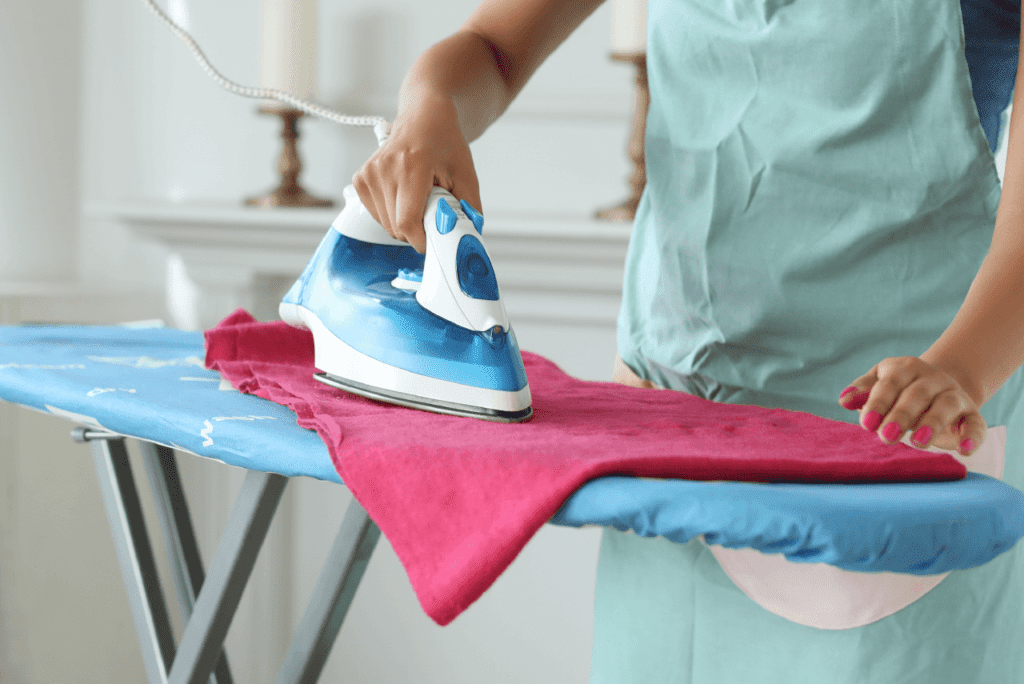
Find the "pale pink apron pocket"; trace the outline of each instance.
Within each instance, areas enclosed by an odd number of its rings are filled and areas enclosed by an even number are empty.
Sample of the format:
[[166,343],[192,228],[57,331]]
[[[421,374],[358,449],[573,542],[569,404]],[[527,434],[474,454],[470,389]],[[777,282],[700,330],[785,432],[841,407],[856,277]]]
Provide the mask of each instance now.
[[[770,612],[797,623],[821,629],[847,629],[868,624],[893,614],[920,598],[940,583],[948,574],[921,576],[892,573],[865,573],[849,571],[825,564],[802,563],[790,561],[780,554],[765,554],[753,549],[731,549],[709,545],[708,547],[727,575],[745,595]],[[970,459],[957,456],[971,471],[1001,479],[1005,461],[1006,427],[989,427],[984,443]]]

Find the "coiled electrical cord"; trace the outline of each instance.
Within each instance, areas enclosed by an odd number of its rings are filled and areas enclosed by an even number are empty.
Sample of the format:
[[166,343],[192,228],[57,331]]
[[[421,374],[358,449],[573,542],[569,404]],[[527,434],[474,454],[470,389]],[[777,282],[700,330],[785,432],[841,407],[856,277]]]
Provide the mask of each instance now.
[[379,144],[383,144],[390,132],[390,123],[381,116],[349,116],[296,97],[287,92],[276,89],[247,87],[232,81],[224,76],[214,68],[190,34],[174,21],[156,4],[155,0],[143,0],[149,7],[168,27],[174,34],[186,44],[202,68],[218,85],[231,92],[244,97],[258,99],[273,99],[287,104],[308,114],[320,117],[340,124],[354,126],[372,126]]

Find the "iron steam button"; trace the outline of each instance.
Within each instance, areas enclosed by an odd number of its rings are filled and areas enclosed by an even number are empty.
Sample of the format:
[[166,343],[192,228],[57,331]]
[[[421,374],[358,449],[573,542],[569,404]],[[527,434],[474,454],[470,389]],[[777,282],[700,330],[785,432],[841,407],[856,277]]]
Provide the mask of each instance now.
[[483,245],[475,236],[467,234],[460,239],[456,254],[457,271],[460,288],[469,298],[495,301],[499,299],[498,287],[491,263]]
[[484,217],[477,211],[465,200],[460,200],[460,206],[473,223],[479,235],[483,233],[482,232],[484,221]]
[[441,235],[445,235],[451,232],[457,223],[458,217],[456,213],[444,198],[439,198],[435,218],[435,224],[438,231]]

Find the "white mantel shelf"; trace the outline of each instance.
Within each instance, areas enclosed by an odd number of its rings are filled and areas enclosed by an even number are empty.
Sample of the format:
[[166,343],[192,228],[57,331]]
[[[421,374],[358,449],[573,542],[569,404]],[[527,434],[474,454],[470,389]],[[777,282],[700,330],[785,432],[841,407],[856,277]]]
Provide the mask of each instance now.
[[[116,218],[128,221],[134,226],[148,226],[154,235],[170,235],[162,231],[169,226],[176,226],[169,233],[186,236],[188,227],[205,230],[211,228],[222,231],[219,235],[211,235],[207,239],[237,238],[240,230],[252,230],[256,236],[282,236],[281,229],[296,230],[303,235],[316,235],[317,243],[340,211],[340,207],[327,209],[256,209],[226,202],[211,201],[184,203],[139,200],[89,205],[85,210],[87,216],[101,218]],[[485,229],[487,236],[527,236],[558,239],[607,241],[614,243],[628,243],[630,228],[628,224],[609,222],[568,214],[487,214]]]
[[[301,272],[340,209],[256,209],[224,202],[125,201],[85,207],[86,217],[120,221],[136,234],[159,243],[181,257],[189,277],[197,286],[205,311],[200,317],[205,326],[237,306],[254,307],[261,295],[256,284],[259,276],[295,277]],[[603,222],[580,216],[536,215],[503,215],[495,213],[487,216],[484,233],[510,317],[520,320],[614,326],[620,304],[623,264],[630,234],[629,224]]]

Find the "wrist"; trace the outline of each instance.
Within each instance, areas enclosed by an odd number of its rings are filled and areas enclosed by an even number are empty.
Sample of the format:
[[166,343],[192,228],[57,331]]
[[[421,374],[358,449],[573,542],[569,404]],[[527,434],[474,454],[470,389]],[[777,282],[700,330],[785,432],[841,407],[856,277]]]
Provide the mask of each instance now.
[[938,369],[951,377],[979,408],[987,401],[990,395],[983,383],[978,380],[979,374],[972,369],[969,362],[953,354],[944,353],[933,346],[920,356],[921,360]]
[[402,88],[400,95],[397,109],[396,120],[426,117],[434,118],[441,113],[447,113],[454,116],[456,112],[453,94],[447,92],[435,84],[422,82]]

